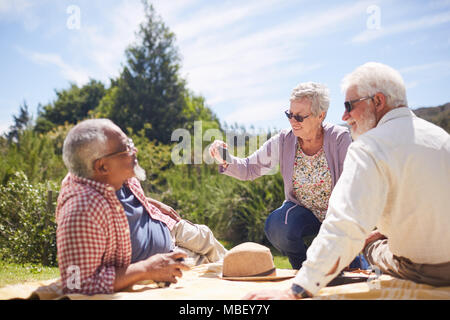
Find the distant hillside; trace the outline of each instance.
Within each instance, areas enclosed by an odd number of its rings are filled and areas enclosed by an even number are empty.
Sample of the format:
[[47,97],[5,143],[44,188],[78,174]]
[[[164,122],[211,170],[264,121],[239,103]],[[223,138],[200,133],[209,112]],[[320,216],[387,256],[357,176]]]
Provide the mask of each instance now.
[[443,105],[435,107],[424,107],[416,109],[413,109],[413,111],[416,115],[441,127],[450,133],[450,102]]

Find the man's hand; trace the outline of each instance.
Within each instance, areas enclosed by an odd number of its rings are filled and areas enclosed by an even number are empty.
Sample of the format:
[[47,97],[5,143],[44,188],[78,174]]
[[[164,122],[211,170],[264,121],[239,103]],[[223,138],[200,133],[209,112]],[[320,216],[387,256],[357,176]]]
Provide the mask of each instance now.
[[379,230],[375,230],[371,232],[365,241],[364,248],[368,245],[367,244],[373,241],[381,239],[386,239],[386,236],[385,236],[378,231]]
[[170,216],[172,218],[177,221],[181,220],[181,218],[179,214],[171,207],[165,204],[161,203],[160,202],[161,206],[159,208],[160,211],[165,214]]
[[251,292],[250,293],[243,297],[243,299],[248,300],[295,300],[297,299],[292,293],[290,289],[286,289],[288,290],[266,290]]
[[151,198],[147,198],[150,202],[151,203],[159,209],[162,213],[167,215],[174,219],[174,220],[179,221],[181,220],[181,216],[171,207],[163,203]]
[[120,291],[138,282],[146,280],[152,280],[156,282],[170,282],[175,283],[177,282],[176,277],[181,277],[182,273],[181,270],[189,270],[189,267],[177,259],[185,258],[186,254],[179,252],[172,252],[174,253],[162,254],[157,254],[145,260],[140,261],[121,268],[116,268],[116,276],[114,282],[114,291]]
[[167,282],[176,283],[177,281],[176,277],[182,277],[182,270],[188,270],[190,269],[187,265],[182,262],[176,260],[183,258],[183,259],[187,257],[186,253],[178,252],[171,252],[173,253],[162,254],[158,254],[154,255],[147,259],[141,262],[144,274],[142,279],[148,280],[152,280],[156,282]]

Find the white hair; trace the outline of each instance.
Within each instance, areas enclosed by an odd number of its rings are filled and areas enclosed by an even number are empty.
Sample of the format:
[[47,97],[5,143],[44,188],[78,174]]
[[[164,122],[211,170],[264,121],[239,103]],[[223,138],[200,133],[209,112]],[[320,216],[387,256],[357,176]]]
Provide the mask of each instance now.
[[70,172],[80,177],[87,178],[91,178],[93,175],[93,167],[94,161],[106,153],[106,146],[107,138],[105,131],[109,129],[117,130],[118,127],[109,119],[89,119],[81,122],[72,128],[67,135],[64,141],[63,150],[63,159],[64,163]]
[[318,116],[322,112],[327,113],[329,106],[330,99],[329,98],[329,92],[328,88],[324,85],[319,83],[308,82],[298,84],[292,91],[290,101],[300,100],[307,99],[311,101],[311,111],[314,116]]
[[350,87],[356,87],[357,92],[361,97],[368,96],[372,96],[380,92],[386,97],[386,102],[387,106],[393,108],[401,106],[408,106],[405,84],[402,77],[398,71],[384,64],[375,62],[368,62],[344,77],[341,84],[341,88],[344,94]]

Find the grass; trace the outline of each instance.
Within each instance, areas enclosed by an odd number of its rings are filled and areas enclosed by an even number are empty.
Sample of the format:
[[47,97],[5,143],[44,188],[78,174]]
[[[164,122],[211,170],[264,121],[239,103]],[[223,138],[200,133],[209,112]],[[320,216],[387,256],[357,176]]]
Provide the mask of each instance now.
[[292,269],[292,267],[286,256],[281,256],[274,255],[274,263],[276,267],[276,268],[283,269]]
[[[0,261],[0,288],[9,285],[17,284],[26,282],[31,281],[39,281],[44,280],[55,279],[61,276],[57,267],[45,267],[40,265],[26,264],[20,264],[8,263]],[[274,255],[274,263],[277,268],[284,269],[290,269],[292,268],[286,256]]]
[[[57,267],[45,267],[41,265],[8,263],[0,260],[0,288],[9,285],[27,282],[30,281],[37,281],[53,279],[60,277],[59,271]],[[290,269],[292,268],[286,256],[282,256],[275,248],[270,248],[274,259],[274,263],[277,268],[284,269]],[[231,249],[232,245],[224,241],[220,241],[227,249]]]
[[30,281],[34,281],[47,280],[57,278],[60,276],[59,271],[57,267],[45,267],[40,265],[28,264],[22,264],[8,263],[0,260],[0,287],[2,287],[13,284],[22,283]]

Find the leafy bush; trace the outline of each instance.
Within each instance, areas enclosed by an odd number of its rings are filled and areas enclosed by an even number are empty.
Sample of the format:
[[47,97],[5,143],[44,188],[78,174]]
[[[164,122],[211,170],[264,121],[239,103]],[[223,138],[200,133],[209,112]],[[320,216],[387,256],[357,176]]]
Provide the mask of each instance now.
[[[284,198],[282,178],[280,174],[258,178],[254,181],[241,181],[218,173],[217,165],[197,164],[175,165],[170,158],[173,146],[147,140],[144,128],[135,134],[130,128],[130,134],[138,149],[138,157],[140,164],[147,171],[147,179],[142,185],[147,195],[164,202],[176,209],[185,218],[197,223],[208,225],[220,239],[235,243],[246,241],[266,242],[264,235],[264,223],[268,214],[281,205]],[[10,143],[0,139],[0,179],[3,183],[0,187],[0,257],[13,262],[34,262],[50,265],[56,265],[56,244],[54,210],[60,183],[66,172],[61,156],[62,143],[71,125],[58,127],[44,134],[39,134],[30,129],[20,132],[16,142]],[[47,190],[55,190],[51,202],[47,201]],[[248,142],[240,148],[244,148],[246,156],[254,151],[249,149]],[[202,141],[202,148],[206,148],[208,141]]]
[[67,171],[63,163],[61,155],[62,144],[69,127],[65,127],[59,127],[46,134],[39,134],[35,132],[30,128],[23,131],[18,134],[17,142],[8,143],[4,140],[0,145],[0,183],[6,184],[9,178],[18,171],[22,171],[28,178],[31,183],[35,183],[49,180],[60,181],[65,175]]
[[[174,146],[155,143],[148,140],[142,130],[136,135],[132,134],[132,138],[139,151],[138,156],[140,164],[147,172],[147,181],[142,183],[146,194],[171,206],[180,213],[182,217],[195,223],[208,225],[219,239],[236,243],[245,241],[266,242],[264,234],[264,224],[268,215],[282,204],[284,197],[283,181],[280,173],[273,175],[260,177],[254,181],[241,181],[218,173],[217,165],[199,164],[181,164],[175,165],[171,160],[171,153]],[[237,155],[246,156],[257,150],[256,142],[251,143],[251,139],[262,139],[254,136],[247,141],[240,139],[244,144],[237,147]],[[202,141],[202,152],[206,149],[210,141]],[[202,132],[206,132],[208,126],[202,127]],[[191,144],[191,150],[194,150],[192,139]],[[191,162],[195,162],[191,153]],[[259,144],[265,142],[260,140]]]
[[12,175],[6,184],[0,186],[0,256],[2,260],[20,263],[40,263],[45,266],[56,266],[56,225],[54,215],[54,211],[59,187],[55,182],[37,183],[32,185],[25,174],[19,171]]
[[151,196],[158,199],[158,195],[166,190],[167,186],[167,182],[162,172],[171,168],[173,164],[170,157],[171,147],[154,141],[149,141],[145,136],[145,128],[140,131],[136,134],[133,133],[131,128],[129,128],[130,136],[138,150],[137,156],[140,164],[147,172],[147,180],[141,183],[145,191],[147,196]]
[[217,173],[217,166],[209,166],[204,165],[178,165],[169,170],[164,172],[168,185],[168,189],[162,196],[162,201],[170,205],[180,213],[182,217],[197,223],[208,225],[219,238],[235,243],[246,241],[252,241],[262,243],[267,242],[264,235],[264,224],[268,215],[282,204],[284,197],[283,182],[280,173],[274,175],[261,177],[253,181],[242,181]]

